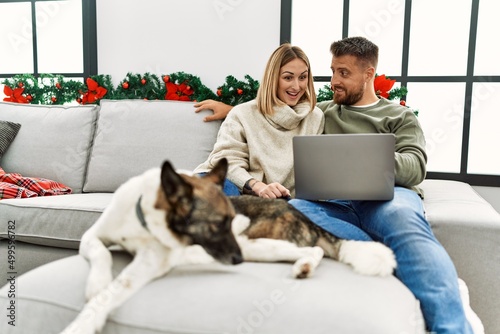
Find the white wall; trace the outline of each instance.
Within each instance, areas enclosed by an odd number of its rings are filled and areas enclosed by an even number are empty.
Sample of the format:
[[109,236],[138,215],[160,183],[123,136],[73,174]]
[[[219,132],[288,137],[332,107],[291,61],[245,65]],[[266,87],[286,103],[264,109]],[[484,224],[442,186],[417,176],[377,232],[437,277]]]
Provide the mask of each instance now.
[[198,76],[205,85],[214,90],[224,83],[227,75],[232,75],[241,81],[246,73],[260,81],[268,58],[274,49],[279,46],[280,26],[280,0],[184,0],[180,1],[166,0],[97,0],[98,64],[98,72],[111,75],[115,84],[122,80],[128,72],[139,73],[149,72],[158,75],[181,71]]

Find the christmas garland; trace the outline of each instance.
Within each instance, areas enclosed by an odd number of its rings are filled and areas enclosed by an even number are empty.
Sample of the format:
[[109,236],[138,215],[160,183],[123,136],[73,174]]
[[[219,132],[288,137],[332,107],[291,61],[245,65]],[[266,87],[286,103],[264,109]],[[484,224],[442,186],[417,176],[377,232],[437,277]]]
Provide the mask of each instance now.
[[[400,105],[409,107],[404,99],[408,92],[407,88],[403,86],[394,88],[393,87],[396,81],[385,76],[376,74],[374,82],[374,86],[376,94],[389,100],[399,99]],[[317,102],[333,100],[333,92],[330,85],[324,85],[319,91],[317,95]],[[413,109],[413,111],[418,117],[418,110]]]
[[245,75],[246,82],[237,80],[235,77],[230,75],[226,77],[226,82],[221,86],[217,90],[217,97],[216,99],[226,104],[233,106],[250,100],[255,99],[259,86],[259,82],[255,80],[251,77],[249,75]]
[[42,74],[37,78],[29,74],[17,75],[10,79],[6,79],[2,82],[4,85],[4,93],[7,97],[3,101],[22,103],[43,104],[63,104],[70,101],[75,101],[79,96],[79,91],[85,86],[81,82],[72,80],[64,81],[64,77],[60,75]]
[[[199,77],[182,72],[178,72],[160,76],[151,73],[139,74],[128,73],[115,88],[110,75],[95,75],[88,78],[84,82],[66,78],[61,75],[47,74],[41,74],[37,77],[30,74],[20,74],[3,81],[5,96],[4,101],[20,103],[63,105],[75,101],[80,104],[98,104],[102,98],[117,100],[124,99],[197,101],[211,99],[225,103],[233,106],[251,100],[256,97],[260,82],[245,74],[244,80],[238,80],[233,76],[229,75],[215,93],[203,84]],[[377,75],[374,83],[376,94],[390,100],[400,99],[400,105],[405,105],[406,87],[393,88],[395,81],[388,78],[384,75]],[[327,84],[318,90],[317,101],[319,102],[333,99],[333,92]]]
[[246,74],[245,81],[238,80],[233,76],[228,76],[224,84],[219,86],[216,93],[207,87],[203,85],[199,77],[182,72],[178,72],[160,76],[151,73],[139,74],[128,73],[115,88],[109,75],[95,75],[88,78],[83,82],[77,80],[65,78],[61,75],[42,74],[37,77],[30,74],[22,74],[3,80],[5,97],[3,101],[21,103],[61,105],[75,101],[80,104],[98,104],[102,98],[117,100],[124,99],[199,101],[211,99],[234,105],[254,99],[260,83]]

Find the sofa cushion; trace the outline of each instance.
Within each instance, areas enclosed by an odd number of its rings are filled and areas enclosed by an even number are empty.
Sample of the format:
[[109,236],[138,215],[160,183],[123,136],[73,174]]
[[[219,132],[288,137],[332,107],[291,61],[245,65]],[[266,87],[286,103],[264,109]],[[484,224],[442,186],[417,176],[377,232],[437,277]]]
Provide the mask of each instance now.
[[0,238],[8,238],[7,222],[12,221],[15,225],[15,233],[16,241],[48,246],[77,249],[83,233],[94,224],[111,200],[112,194],[98,193],[100,194],[75,194],[60,196],[37,197],[22,199],[8,199],[0,201],[0,222],[6,222],[0,225]]
[[[254,263],[248,262],[235,266],[225,266],[217,263],[177,267],[172,272],[148,284],[112,313],[102,333],[138,334],[181,333],[266,333],[270,334],[363,333],[424,333],[423,322],[418,302],[408,289],[394,276],[381,278],[358,275],[349,267],[330,259],[324,259],[317,269],[315,276],[309,279],[297,280],[291,278],[291,263]],[[18,320],[15,327],[8,325],[7,321],[0,322],[0,333],[58,333],[74,319],[83,306],[85,288],[89,265],[81,256],[74,256],[42,266],[18,278],[16,295]],[[114,276],[130,262],[130,256],[121,252],[115,252],[113,258]],[[8,306],[8,285],[0,291],[0,307],[5,310]]]
[[0,120],[0,159],[1,159],[3,155],[14,139],[18,132],[21,126],[21,124],[5,121]]
[[117,187],[133,176],[140,174],[153,167],[159,167],[164,160],[170,160],[176,168],[192,170],[206,159],[211,151],[216,140],[220,122],[202,122],[208,111],[195,114],[192,102],[131,100],[102,100],[96,135],[89,163],[87,178],[84,187],[84,192],[114,192]]
[[440,225],[452,223],[458,227],[465,227],[470,226],[471,221],[479,225],[475,226],[487,227],[487,225],[496,224],[500,223],[500,216],[498,212],[467,183],[458,181],[446,180],[437,180],[427,179],[418,186],[424,190],[425,195],[424,204],[426,211],[427,218],[431,223],[433,227],[439,227]]
[[87,163],[89,149],[92,141],[97,113],[97,106],[59,106],[31,105],[0,102],[0,119],[21,124],[22,128],[1,160],[1,165],[6,172],[19,173],[28,177],[40,177],[63,183],[72,189],[75,194],[81,192]]

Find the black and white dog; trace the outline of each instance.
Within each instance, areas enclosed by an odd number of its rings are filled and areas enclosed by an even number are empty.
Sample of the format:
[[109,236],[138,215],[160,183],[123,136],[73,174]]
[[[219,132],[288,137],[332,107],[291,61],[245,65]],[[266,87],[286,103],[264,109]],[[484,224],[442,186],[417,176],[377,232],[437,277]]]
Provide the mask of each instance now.
[[[253,196],[226,197],[220,189],[227,173],[227,161],[223,158],[210,173],[201,178],[186,172],[176,172],[168,161],[160,168],[152,169],[127,181],[115,193],[110,204],[95,224],[83,235],[79,253],[91,262],[86,291],[87,302],[78,317],[62,333],[92,333],[101,331],[110,312],[149,282],[165,274],[178,264],[206,263],[216,260],[226,264],[240,264],[243,260],[267,262],[284,261],[294,262],[292,276],[299,278],[310,277],[324,255],[352,266],[356,272],[367,275],[388,276],[397,267],[393,252],[381,243],[352,241],[336,238],[315,225],[285,201],[264,199]],[[114,280],[111,272],[112,258],[108,246],[119,245],[134,256],[132,261]]]

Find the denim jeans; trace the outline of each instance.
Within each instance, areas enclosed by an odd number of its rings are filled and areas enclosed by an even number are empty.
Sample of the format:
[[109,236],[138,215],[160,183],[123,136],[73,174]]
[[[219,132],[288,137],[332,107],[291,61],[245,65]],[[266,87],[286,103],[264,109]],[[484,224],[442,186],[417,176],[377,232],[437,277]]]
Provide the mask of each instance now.
[[428,222],[425,218],[422,200],[414,191],[400,187],[396,187],[393,201],[311,201],[294,199],[289,202],[306,215],[315,223],[336,236],[347,239],[362,240],[373,240],[383,243],[392,249],[395,254],[397,262],[397,267],[395,274],[412,292],[420,302],[422,311],[428,330],[437,333],[472,333],[472,329],[465,317],[459,291],[457,273],[450,258],[445,250],[435,237]]

